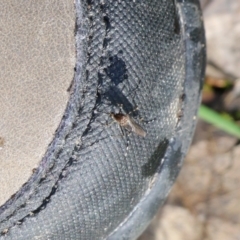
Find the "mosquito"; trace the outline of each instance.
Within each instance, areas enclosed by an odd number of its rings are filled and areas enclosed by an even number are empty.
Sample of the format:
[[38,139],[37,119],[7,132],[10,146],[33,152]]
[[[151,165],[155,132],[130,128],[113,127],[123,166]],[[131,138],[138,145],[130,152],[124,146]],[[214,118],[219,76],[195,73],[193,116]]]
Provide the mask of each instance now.
[[119,126],[124,128],[131,132],[133,132],[142,137],[145,137],[147,133],[146,132],[141,126],[137,123],[127,114],[117,113],[118,114],[111,113],[110,115],[113,119],[113,120],[119,124]]

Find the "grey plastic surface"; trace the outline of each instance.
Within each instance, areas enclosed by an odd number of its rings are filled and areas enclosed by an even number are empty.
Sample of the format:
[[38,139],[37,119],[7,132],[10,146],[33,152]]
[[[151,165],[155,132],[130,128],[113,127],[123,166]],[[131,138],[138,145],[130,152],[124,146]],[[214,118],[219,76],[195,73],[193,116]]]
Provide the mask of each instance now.
[[[205,64],[204,35],[198,1],[135,0],[117,1],[113,0],[103,1],[78,1],[76,3],[77,21],[76,25],[77,57],[76,70],[69,103],[62,121],[48,150],[38,169],[24,186],[0,210],[0,223],[1,239],[135,239],[146,227],[158,208],[164,201],[181,167],[182,161],[190,143],[195,125],[195,118],[199,102]],[[111,124],[110,112],[120,112],[120,103],[125,114],[130,114],[147,132],[147,136],[143,138],[133,133],[128,136],[123,128],[124,135],[116,122]]]

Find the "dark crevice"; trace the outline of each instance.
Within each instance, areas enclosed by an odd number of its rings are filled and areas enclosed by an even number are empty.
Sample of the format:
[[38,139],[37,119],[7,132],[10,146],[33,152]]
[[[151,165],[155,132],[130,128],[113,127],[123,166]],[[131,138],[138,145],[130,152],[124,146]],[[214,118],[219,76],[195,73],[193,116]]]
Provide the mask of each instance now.
[[110,32],[111,27],[110,23],[109,18],[108,16],[104,16],[103,19],[104,23],[105,23],[107,33],[109,30]]
[[160,169],[158,168],[162,166],[161,161],[163,158],[167,148],[169,145],[169,140],[165,138],[163,141],[161,141],[157,148],[150,158],[148,162],[142,166],[142,175],[145,177],[151,177],[159,170]]
[[179,16],[178,18],[177,13],[175,13],[174,24],[174,33],[179,35],[180,33],[181,27],[180,29]]
[[93,3],[94,0],[87,0],[87,3],[88,7],[91,7]]
[[[174,26],[173,30],[174,28],[174,33],[178,35],[181,33],[181,27],[180,20],[177,9],[175,8],[177,7],[174,7],[174,21],[173,28]],[[175,1],[174,0],[172,1],[174,6],[175,6]]]

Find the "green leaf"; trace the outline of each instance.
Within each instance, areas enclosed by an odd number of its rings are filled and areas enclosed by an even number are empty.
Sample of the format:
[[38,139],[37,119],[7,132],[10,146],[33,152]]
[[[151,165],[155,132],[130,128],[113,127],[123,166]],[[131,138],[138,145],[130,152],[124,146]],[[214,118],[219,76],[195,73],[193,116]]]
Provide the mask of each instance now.
[[203,120],[222,130],[231,135],[236,137],[240,138],[240,126],[230,119],[224,117],[218,113],[211,109],[203,105],[201,105],[198,112],[198,116]]

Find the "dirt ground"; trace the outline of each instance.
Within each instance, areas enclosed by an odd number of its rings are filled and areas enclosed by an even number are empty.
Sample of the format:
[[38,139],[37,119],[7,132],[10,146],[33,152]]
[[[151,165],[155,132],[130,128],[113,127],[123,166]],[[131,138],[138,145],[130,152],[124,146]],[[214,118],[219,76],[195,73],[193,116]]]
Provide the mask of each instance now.
[[[185,160],[184,165],[164,207],[160,209],[155,218],[147,229],[138,240],[240,240],[240,193],[239,189],[240,177],[240,149],[239,140],[229,135],[200,120],[199,119],[192,145]],[[225,111],[229,113],[240,110],[240,32],[240,0],[201,0],[203,10],[207,43],[207,52],[208,56],[207,61],[206,79],[218,91],[204,91],[203,96],[203,103],[208,105],[216,110]],[[221,83],[227,80],[233,86],[227,91],[221,89]]]

